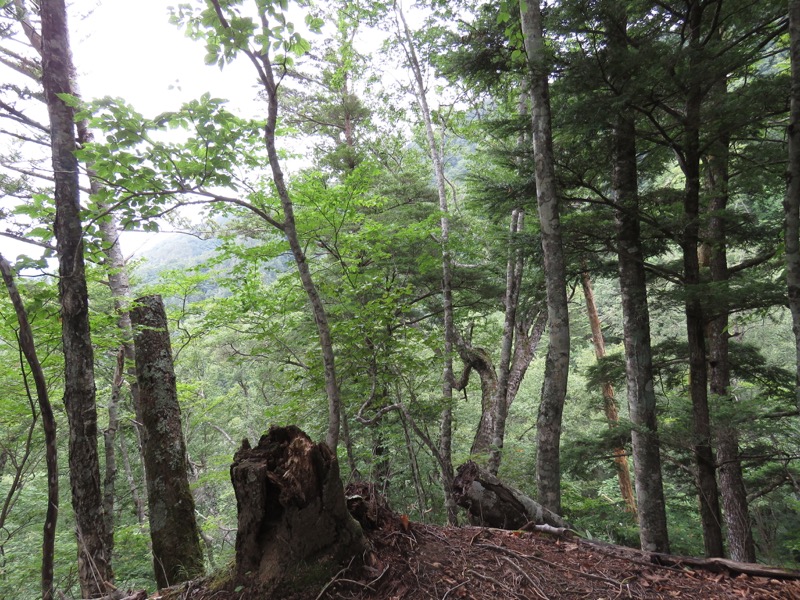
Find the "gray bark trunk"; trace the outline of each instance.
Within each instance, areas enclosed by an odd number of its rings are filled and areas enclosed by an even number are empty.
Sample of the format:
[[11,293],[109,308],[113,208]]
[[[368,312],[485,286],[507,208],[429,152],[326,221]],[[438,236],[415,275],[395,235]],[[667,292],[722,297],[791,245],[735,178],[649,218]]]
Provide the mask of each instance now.
[[440,421],[439,451],[441,455],[440,464],[444,465],[441,476],[445,500],[445,507],[450,525],[457,523],[457,510],[452,494],[453,469],[452,464],[452,412],[454,373],[453,368],[453,353],[455,340],[452,289],[452,269],[449,238],[450,223],[446,182],[442,154],[437,143],[427,99],[423,77],[410,31],[399,5],[396,9],[402,23],[402,36],[405,42],[404,47],[414,76],[417,100],[423,119],[436,182],[440,213],[440,243],[442,250],[442,308],[444,337],[442,396],[444,404]]
[[613,135],[614,150],[613,189],[618,207],[616,214],[620,290],[623,313],[623,330],[626,364],[626,384],[630,418],[633,425],[632,442],[641,549],[646,551],[669,552],[669,544],[661,468],[660,447],[657,431],[657,415],[652,360],[646,279],[640,233],[635,138],[635,125],[631,118],[620,113]]
[[137,299],[130,316],[135,327],[136,363],[140,395],[140,406],[143,429],[143,450],[148,495],[149,517],[156,580],[160,589],[203,574],[203,555],[195,516],[194,503],[187,476],[187,461],[166,317],[160,296],[147,296]]
[[113,555],[114,543],[114,517],[115,491],[117,472],[115,445],[119,424],[118,408],[123,382],[122,377],[124,366],[124,351],[121,347],[117,356],[117,363],[114,371],[110,396],[108,403],[108,426],[103,432],[103,436],[105,455],[105,464],[103,484],[103,501],[106,535],[105,545],[108,553]]
[[489,471],[494,475],[498,473],[502,456],[507,418],[513,397],[509,396],[509,382],[512,366],[517,316],[517,308],[524,264],[520,249],[515,246],[515,237],[522,232],[524,224],[524,210],[517,208],[512,211],[509,233],[509,245],[506,276],[506,286],[504,302],[504,321],[497,383],[494,391],[493,408],[496,414],[493,426],[490,458],[488,466]]
[[504,483],[493,474],[470,461],[459,467],[454,483],[455,496],[459,505],[468,510],[471,523],[478,525],[506,529],[519,529],[530,524],[540,525],[544,524],[556,527],[570,527],[561,517],[535,501],[519,490]]
[[118,438],[123,463],[123,467],[128,485],[130,490],[136,516],[141,529],[145,521],[145,513],[144,506],[139,493],[139,486],[136,481],[136,478],[133,472],[127,447],[127,443],[124,435],[120,435]]
[[[613,153],[612,188],[617,207],[615,214],[621,300],[623,312],[623,331],[626,365],[626,384],[630,418],[633,425],[632,442],[635,482],[641,548],[646,551],[669,552],[669,543],[661,467],[660,446],[657,430],[657,413],[654,383],[646,279],[640,229],[635,122],[631,110],[624,106],[614,118],[615,125],[612,134]],[[610,60],[609,72],[616,94],[624,89],[630,75],[626,67],[627,55],[629,51],[627,36],[627,13],[623,2],[611,1],[607,15],[609,20],[606,26]]]
[[789,0],[791,77],[790,116],[788,131],[789,157],[787,179],[787,189],[784,204],[785,219],[784,228],[785,256],[787,271],[788,302],[792,318],[796,358],[796,376],[795,399],[796,407],[800,411],[800,0]]
[[[278,97],[278,85],[275,79],[272,62],[268,53],[246,48],[243,51],[255,68],[267,98],[267,115],[265,127],[265,145],[276,191],[280,201],[284,217],[281,229],[287,240],[304,290],[308,299],[317,330],[323,366],[324,382],[328,404],[328,424],[325,441],[335,454],[338,445],[340,428],[341,400],[337,377],[331,332],[323,302],[316,287],[308,262],[297,232],[293,201],[286,185],[276,144],[277,119],[279,110]],[[222,29],[231,30],[231,26],[219,0],[210,0]],[[266,15],[262,15],[263,25],[267,26]]]
[[84,265],[77,162],[74,155],[75,139],[74,112],[57,94],[72,92],[73,68],[66,21],[66,10],[63,0],[45,0],[41,4],[42,34],[43,81],[50,120],[55,189],[56,215],[55,230],[59,260],[59,293],[61,301],[62,337],[65,360],[65,402],[70,428],[70,471],[73,507],[75,512],[79,551],[79,577],[83,596],[88,598],[104,595],[113,575],[105,547],[105,532],[97,444],[97,420],[93,362],[94,358],[89,326],[88,299]]
[[533,145],[536,165],[535,174],[545,273],[549,331],[549,342],[540,407],[537,422],[537,449],[536,472],[538,499],[545,507],[556,513],[561,513],[560,472],[560,443],[563,409],[567,388],[570,346],[568,307],[566,288],[566,267],[563,249],[552,145],[551,119],[548,82],[549,68],[544,45],[542,15],[539,0],[533,0],[521,5],[522,30],[530,71],[532,109]]
[[[738,432],[735,425],[726,421],[717,425],[715,434],[718,452],[720,492],[730,555],[732,559],[742,562],[755,562],[756,555],[740,456]],[[710,195],[706,240],[702,247],[701,258],[710,269],[712,283],[725,284],[729,279],[727,256],[727,236],[724,213],[728,207],[729,155],[729,138],[723,132],[720,136],[720,141],[712,147],[710,155],[706,159],[706,187]],[[729,307],[722,307],[718,315],[709,318],[706,328],[710,359],[710,392],[717,401],[728,404],[735,401],[729,393],[730,384],[729,335]],[[724,98],[726,87],[724,81],[714,92]]]

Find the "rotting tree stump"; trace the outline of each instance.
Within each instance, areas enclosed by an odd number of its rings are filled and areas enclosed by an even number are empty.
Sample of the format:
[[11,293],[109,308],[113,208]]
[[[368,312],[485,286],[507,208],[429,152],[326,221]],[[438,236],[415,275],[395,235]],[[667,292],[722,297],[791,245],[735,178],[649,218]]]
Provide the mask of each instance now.
[[468,461],[459,467],[453,484],[454,494],[457,504],[467,510],[471,524],[506,529],[520,529],[529,524],[540,525],[548,525],[560,528],[570,528],[568,524],[557,514],[544,507],[520,491],[504,483],[498,478],[472,461]]
[[348,512],[336,457],[324,443],[315,444],[299,427],[273,427],[252,449],[246,439],[235,455],[231,470],[231,477],[237,501],[238,527],[236,542],[236,579],[239,584],[269,593],[282,585],[306,585],[317,581],[323,585],[344,565],[353,560],[359,561],[367,545],[361,528]]

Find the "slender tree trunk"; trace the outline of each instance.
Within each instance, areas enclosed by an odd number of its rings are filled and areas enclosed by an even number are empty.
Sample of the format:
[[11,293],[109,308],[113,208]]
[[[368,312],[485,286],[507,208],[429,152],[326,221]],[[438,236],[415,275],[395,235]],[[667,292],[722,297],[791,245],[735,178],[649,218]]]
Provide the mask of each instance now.
[[[287,240],[304,290],[307,296],[318,333],[323,366],[325,387],[328,404],[328,426],[326,436],[326,444],[335,454],[337,450],[340,430],[341,398],[337,377],[331,332],[323,302],[316,287],[301,243],[297,231],[292,199],[285,182],[276,144],[277,119],[279,110],[278,99],[278,85],[275,78],[272,62],[268,53],[247,48],[242,50],[254,66],[267,98],[267,115],[265,127],[265,145],[276,191],[281,204],[284,218],[281,229]],[[219,0],[210,0],[221,28],[227,31],[232,29]],[[267,15],[262,13],[262,26],[268,27]]]
[[[718,452],[720,493],[727,527],[727,538],[731,559],[742,562],[755,562],[756,557],[739,449],[738,433],[735,423],[731,424],[727,420],[716,426],[716,439]],[[725,286],[729,279],[727,259],[727,241],[725,212],[728,204],[729,158],[729,137],[722,133],[718,142],[714,144],[706,161],[706,186],[710,195],[706,240],[701,249],[701,262],[710,268],[712,282]],[[719,402],[729,404],[735,401],[729,392],[730,385],[729,336],[729,308],[722,302],[714,302],[720,313],[709,317],[706,328],[709,349],[710,367],[709,379],[711,396]],[[723,81],[713,92],[724,100],[727,83]]]
[[445,498],[445,505],[449,524],[457,524],[457,508],[452,492],[452,482],[454,478],[452,463],[452,410],[454,381],[453,354],[455,337],[454,328],[454,316],[452,292],[452,261],[450,253],[449,230],[449,211],[443,160],[442,155],[437,143],[430,109],[428,105],[423,77],[411,34],[401,9],[397,5],[396,9],[402,24],[402,37],[410,66],[415,80],[417,101],[424,121],[427,139],[435,176],[440,212],[440,243],[442,250],[442,297],[444,338],[442,396],[444,405],[440,422],[439,449],[444,467],[441,475]]
[[25,308],[15,283],[11,267],[0,253],[0,271],[16,314],[19,325],[19,338],[20,346],[31,371],[35,385],[45,438],[48,492],[47,499],[47,506],[43,531],[41,581],[42,600],[52,600],[54,596],[54,559],[56,526],[58,517],[59,495],[59,485],[57,461],[57,437],[56,424],[49,398],[46,380],[36,352],[33,336]]
[[700,223],[700,138],[701,110],[703,98],[698,66],[701,38],[702,6],[695,1],[689,9],[687,26],[689,33],[689,63],[694,69],[690,72],[685,111],[682,169],[685,177],[683,233],[680,242],[683,254],[686,323],[689,358],[689,391],[692,404],[692,430],[700,510],[706,557],[718,557],[723,555],[723,541],[721,525],[721,514],[716,476],[715,459],[711,443],[712,438],[708,399],[707,351],[705,341],[705,318],[699,288],[701,282],[699,261]]
[[131,496],[138,522],[141,527],[145,521],[145,515],[144,506],[139,493],[139,485],[137,484],[135,476],[133,472],[127,447],[127,443],[124,435],[120,435],[118,439],[120,447],[120,451],[123,461],[123,467],[128,485],[131,492]]
[[427,504],[418,462],[412,443],[412,439],[408,430],[408,426],[404,414],[400,411],[399,418],[404,434],[405,443],[411,469],[418,506],[420,519],[424,522],[427,509]]
[[532,106],[533,146],[536,165],[535,174],[546,283],[549,331],[549,342],[540,407],[537,422],[537,485],[539,502],[548,509],[560,515],[561,509],[560,478],[560,441],[563,409],[567,388],[570,346],[568,303],[566,288],[566,267],[563,249],[552,145],[552,140],[548,77],[550,73],[543,37],[543,21],[539,0],[530,0],[521,5],[522,31],[529,64]]
[[507,417],[511,404],[508,392],[514,345],[514,335],[516,330],[517,312],[523,269],[523,258],[520,250],[516,245],[515,239],[524,227],[524,210],[517,208],[512,211],[509,232],[509,245],[506,276],[506,287],[504,301],[504,321],[498,374],[493,403],[495,414],[490,457],[488,469],[491,474],[497,475],[502,457]]
[[[600,360],[606,356],[605,343],[589,273],[585,271],[582,274],[582,284],[592,335],[596,358]],[[615,466],[621,494],[626,506],[626,510],[636,516],[637,512],[628,462],[625,449],[620,447],[613,450]],[[611,381],[605,381],[602,385],[604,412],[609,425],[612,430],[618,426],[619,420],[617,403],[614,394],[614,389]]]
[[147,480],[150,532],[152,543],[156,581],[160,589],[203,574],[203,556],[195,515],[195,507],[187,476],[187,460],[166,318],[160,296],[147,296],[138,299],[130,315],[136,328],[136,367],[139,383],[145,466],[145,473]]
[[41,4],[42,34],[43,81],[50,120],[55,186],[56,216],[55,230],[59,260],[59,289],[61,301],[62,335],[65,359],[65,402],[70,428],[70,470],[73,507],[75,511],[79,550],[79,576],[83,597],[95,597],[104,595],[113,575],[104,544],[106,538],[100,485],[93,359],[88,313],[88,297],[84,267],[77,161],[75,157],[74,111],[57,95],[70,92],[74,69],[72,63],[66,21],[66,10],[63,0],[44,0]]
[[[107,217],[99,222],[100,236],[103,242],[109,283],[117,312],[119,316],[118,325],[122,333],[125,356],[130,365],[128,375],[135,407],[138,405],[138,392],[134,367],[134,354],[130,321],[127,306],[130,290],[125,264],[119,244],[117,218],[113,211],[108,210]],[[116,415],[109,414],[109,429],[104,433],[106,457],[111,457],[111,464],[106,464],[106,477],[104,483],[104,510],[105,514],[107,555],[110,557],[113,551],[113,543],[114,523],[113,519],[114,507],[113,479],[109,481],[109,473],[115,473],[113,449],[116,423]],[[42,39],[30,20],[27,7],[22,0],[15,0],[24,31],[32,47],[41,55],[42,51]],[[82,145],[94,141],[86,119],[79,119],[76,124],[78,143]],[[101,189],[91,165],[87,164],[86,168],[90,178],[90,190],[93,195],[98,193]],[[73,70],[71,74],[70,88],[73,96],[80,98],[78,83]],[[117,410],[112,391],[112,400],[109,406],[109,413]],[[101,206],[102,211],[108,207]]]
[[117,355],[117,362],[113,376],[110,398],[108,404],[108,426],[103,432],[105,456],[105,467],[103,483],[103,504],[107,538],[105,543],[108,554],[112,554],[114,547],[114,516],[115,490],[117,472],[115,447],[116,438],[119,425],[118,407],[123,383],[124,361],[124,349],[120,348]]
[[789,153],[786,194],[784,204],[785,219],[784,224],[785,257],[787,268],[788,301],[792,319],[795,342],[796,366],[795,405],[800,411],[800,0],[789,0],[789,19],[791,75],[790,117],[788,131],[788,141]]

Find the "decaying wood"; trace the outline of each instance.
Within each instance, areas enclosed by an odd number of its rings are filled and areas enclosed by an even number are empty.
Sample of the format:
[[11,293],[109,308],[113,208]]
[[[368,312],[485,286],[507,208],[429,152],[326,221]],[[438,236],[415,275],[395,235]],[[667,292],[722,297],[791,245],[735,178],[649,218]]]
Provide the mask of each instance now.
[[236,576],[239,583],[248,587],[255,586],[267,594],[283,582],[307,582],[310,577],[324,582],[355,557],[361,556],[366,544],[361,528],[348,512],[336,457],[324,443],[316,444],[297,427],[273,427],[252,449],[246,439],[235,455],[231,470],[231,477],[237,499],[238,527],[236,542]]
[[569,528],[569,524],[564,521],[560,516],[544,507],[520,491],[504,483],[495,476],[471,461],[459,466],[454,483],[454,492],[458,505],[467,509],[471,523],[504,529],[519,529],[531,523],[538,525],[545,524],[560,528]]
[[651,553],[651,562],[665,566],[701,568],[709,571],[727,573],[731,575],[741,574],[758,577],[764,577],[778,579],[800,580],[800,571],[785,569],[758,564],[742,562],[721,558],[699,558],[679,556],[657,553]]

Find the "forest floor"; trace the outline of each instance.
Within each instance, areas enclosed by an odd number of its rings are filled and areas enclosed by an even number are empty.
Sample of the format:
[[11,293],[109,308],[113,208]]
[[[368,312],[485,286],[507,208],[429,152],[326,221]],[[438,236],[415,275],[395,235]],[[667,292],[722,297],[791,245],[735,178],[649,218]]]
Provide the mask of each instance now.
[[[683,564],[678,558],[673,565],[657,564],[651,554],[632,549],[574,537],[561,537],[539,532],[510,531],[471,526],[448,527],[411,523],[404,517],[386,515],[365,531],[371,546],[366,566],[344,569],[323,586],[317,585],[272,596],[289,600],[397,600],[582,599],[599,600],[636,599],[725,599],[800,600],[800,579],[753,576],[715,565],[717,571]],[[240,586],[234,591],[211,590],[200,582],[193,582],[177,597],[187,600],[244,600],[267,597]]]

